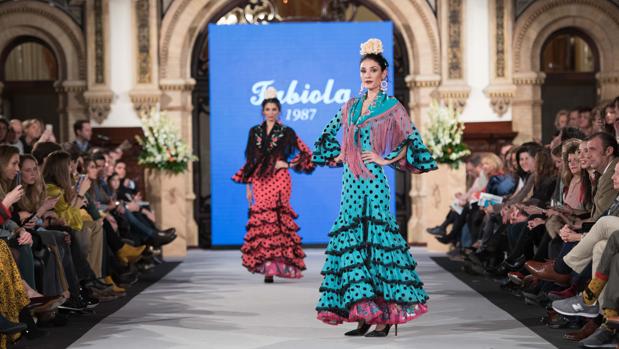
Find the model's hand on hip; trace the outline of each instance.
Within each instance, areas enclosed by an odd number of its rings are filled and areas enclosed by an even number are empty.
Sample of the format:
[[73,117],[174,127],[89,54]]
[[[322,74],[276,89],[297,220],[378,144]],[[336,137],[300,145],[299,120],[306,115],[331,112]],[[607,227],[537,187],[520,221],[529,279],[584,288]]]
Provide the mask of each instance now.
[[285,169],[289,168],[289,164],[287,162],[280,160],[278,160],[275,165],[275,169]]
[[388,162],[383,158],[379,155],[373,152],[367,151],[362,153],[362,160],[366,163],[373,162],[379,165],[383,166],[388,164]]

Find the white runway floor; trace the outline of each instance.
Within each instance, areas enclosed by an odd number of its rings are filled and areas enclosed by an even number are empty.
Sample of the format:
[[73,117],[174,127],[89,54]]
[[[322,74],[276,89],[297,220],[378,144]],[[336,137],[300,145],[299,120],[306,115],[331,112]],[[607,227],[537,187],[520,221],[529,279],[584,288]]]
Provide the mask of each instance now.
[[398,337],[376,338],[354,338],[342,336],[345,331],[354,328],[353,324],[338,326],[328,326],[316,320],[314,308],[321,279],[319,272],[324,258],[322,250],[312,249],[306,251],[308,268],[302,280],[276,280],[275,284],[263,284],[261,276],[249,274],[241,265],[239,251],[204,251],[192,250],[185,261],[167,276],[138,295],[123,308],[98,324],[70,347],[73,348],[103,348],[107,349],[134,348],[154,349],[175,348],[288,348],[295,349],[318,348],[323,349],[400,348],[431,349],[452,348],[497,349],[520,348],[556,348],[433,262],[426,250],[414,248],[412,253],[419,262],[418,271],[430,296],[429,313],[399,328]]

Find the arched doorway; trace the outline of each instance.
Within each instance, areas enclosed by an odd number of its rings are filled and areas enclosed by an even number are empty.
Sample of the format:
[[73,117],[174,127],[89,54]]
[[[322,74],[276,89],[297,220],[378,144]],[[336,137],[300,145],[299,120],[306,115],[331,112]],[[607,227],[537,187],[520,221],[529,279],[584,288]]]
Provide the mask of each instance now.
[[2,93],[2,113],[7,119],[17,118],[22,120],[30,118],[39,118],[46,124],[51,124],[55,130],[59,130],[60,120],[58,110],[58,97],[54,85],[58,78],[58,61],[51,48],[45,42],[33,37],[23,36],[17,38],[8,45],[0,55],[0,79],[4,86]]
[[[240,3],[211,0],[174,0],[165,10],[161,23],[159,45],[159,73],[161,93],[161,109],[180,125],[184,137],[195,139],[197,133],[193,129],[192,117],[197,113],[194,92],[196,81],[194,71],[197,46],[203,28],[232,9],[230,4],[234,5]],[[405,105],[418,127],[423,128],[427,121],[424,116],[430,108],[433,92],[440,84],[440,50],[439,29],[434,10],[427,1],[378,0],[347,1],[339,0],[324,0],[323,2],[337,4],[362,2],[369,8],[381,10],[394,24],[395,30],[400,33],[406,49],[402,54],[408,60],[408,70],[403,71],[402,76],[405,76],[405,86],[409,92],[409,102]],[[428,191],[426,176],[417,176],[411,190],[407,193],[412,199],[412,209],[415,214],[408,218],[409,242],[425,242],[423,230],[426,226],[424,217],[428,217],[436,210]],[[197,225],[194,217],[196,208],[195,201],[200,194],[199,189],[194,187],[195,177],[191,174],[183,175],[183,185],[180,189],[185,198],[182,211],[185,215],[187,224],[185,238],[189,245],[197,244]],[[318,1],[288,1],[289,5],[300,3],[315,3]],[[208,104],[200,112],[208,114]],[[256,0],[251,7],[256,8]]]
[[[553,46],[560,48],[561,36],[568,35],[566,39],[569,44],[569,34],[574,36],[574,44],[581,39],[592,50],[596,83],[596,97],[587,100],[609,101],[619,93],[619,84],[617,78],[619,71],[619,65],[616,58],[619,54],[619,36],[613,34],[619,31],[619,7],[610,1],[579,1],[569,2],[549,0],[538,0],[531,3],[516,19],[514,28],[512,53],[514,74],[514,83],[517,89],[512,106],[512,116],[514,131],[518,132],[517,143],[542,138],[543,133],[542,129],[547,118],[554,119],[554,112],[542,110],[546,104],[553,103],[550,97],[542,98],[542,88],[548,78],[551,86],[554,72],[542,66],[543,49],[553,50]],[[584,76],[592,72],[573,72]],[[558,39],[555,44],[549,45],[553,40],[553,36]],[[591,93],[590,87],[583,87]],[[573,66],[564,62],[563,66]],[[585,82],[587,86],[591,86],[589,82]],[[570,103],[561,107],[569,107]],[[553,70],[558,66],[553,64]],[[571,82],[576,83],[576,77]],[[566,44],[567,50],[571,46]]]
[[553,123],[557,112],[563,109],[567,110],[584,107],[594,107],[598,100],[597,84],[596,75],[599,70],[599,56],[597,47],[590,37],[576,28],[564,28],[552,34],[546,41],[543,46],[540,58],[541,62],[540,67],[546,75],[542,88],[542,137],[544,142],[548,142],[552,137],[554,130]]
[[[47,101],[43,104],[45,111],[36,108],[38,103],[26,104],[22,98],[31,98],[33,91],[20,89],[18,85],[9,86],[13,102],[10,116],[42,118],[54,126],[54,132],[61,141],[68,140],[70,133],[70,125],[76,120],[86,115],[86,106],[82,96],[87,87],[86,44],[80,25],[66,12],[61,8],[37,1],[16,1],[0,2],[0,70],[4,71],[7,59],[14,60],[8,56],[13,55],[19,63],[19,57],[40,57],[39,63],[27,62],[23,61],[20,66],[25,69],[33,64],[46,68],[49,74],[34,76],[24,71],[18,81],[26,81],[29,85],[38,80],[36,89],[45,94],[39,99]],[[2,73],[0,77],[0,90],[6,90],[6,79],[15,79],[14,71]],[[49,81],[54,81],[53,88],[55,105],[49,89]],[[20,113],[36,113],[36,115],[17,115]],[[2,92],[5,98],[9,97]]]
[[[274,22],[323,21],[383,21],[390,20],[389,16],[383,12],[370,1],[359,1],[341,5],[336,2],[322,1],[324,2],[310,1],[289,2],[284,0],[270,1],[257,1],[239,0],[232,1],[220,10],[209,22],[223,25],[240,23],[251,24]],[[193,92],[193,113],[192,117],[193,131],[193,147],[201,161],[193,169],[193,182],[196,198],[194,214],[198,223],[199,235],[199,246],[210,247],[211,208],[210,175],[209,82],[208,41],[208,25],[198,36],[193,47],[191,70],[191,76],[196,82]],[[394,27],[394,80],[395,95],[403,105],[409,105],[410,95],[406,80],[410,70],[406,45],[402,34]],[[411,215],[411,177],[409,173],[398,171],[396,175],[396,218],[401,228],[401,233],[407,240],[408,230],[408,221]]]

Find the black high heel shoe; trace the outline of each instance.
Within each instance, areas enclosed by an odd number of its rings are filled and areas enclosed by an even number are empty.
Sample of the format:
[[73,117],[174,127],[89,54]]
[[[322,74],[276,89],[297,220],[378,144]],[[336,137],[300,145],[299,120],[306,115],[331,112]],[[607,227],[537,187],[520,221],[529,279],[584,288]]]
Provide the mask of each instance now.
[[372,325],[365,323],[356,329],[349,331],[344,334],[347,336],[361,336],[365,335]]
[[264,281],[264,283],[273,283],[274,281],[274,280],[273,276],[265,276]]
[[[384,337],[388,336],[389,331],[391,327],[391,325],[386,325],[386,327],[382,330],[375,330],[365,335],[365,337]],[[397,324],[395,324],[395,336],[397,336]]]

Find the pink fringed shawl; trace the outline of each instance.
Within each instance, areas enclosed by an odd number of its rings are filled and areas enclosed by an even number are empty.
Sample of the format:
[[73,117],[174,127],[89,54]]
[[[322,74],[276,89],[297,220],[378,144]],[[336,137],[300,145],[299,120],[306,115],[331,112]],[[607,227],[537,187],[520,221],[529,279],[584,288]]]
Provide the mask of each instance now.
[[[412,134],[412,123],[405,109],[399,102],[382,113],[376,115],[358,124],[348,122],[349,117],[354,101],[352,99],[344,105],[342,112],[342,120],[343,134],[341,151],[342,151],[344,161],[348,166],[352,173],[357,177],[370,178],[374,177],[361,159],[362,149],[361,130],[369,125],[371,132],[371,140],[372,150],[379,155],[387,154],[394,150]],[[406,158],[399,161],[404,163],[400,166],[406,167]],[[360,120],[364,118],[362,115]]]

